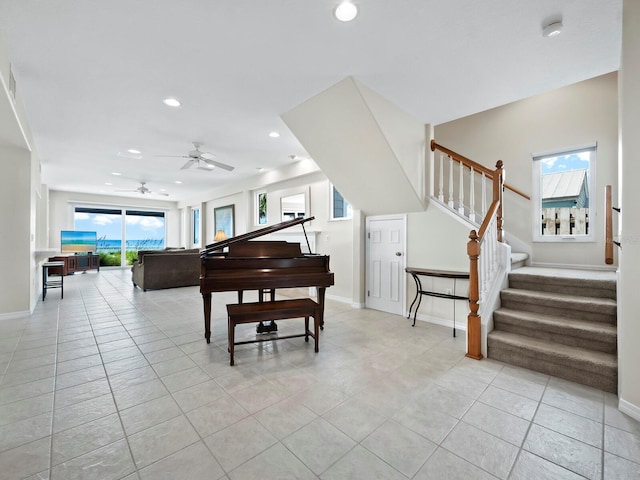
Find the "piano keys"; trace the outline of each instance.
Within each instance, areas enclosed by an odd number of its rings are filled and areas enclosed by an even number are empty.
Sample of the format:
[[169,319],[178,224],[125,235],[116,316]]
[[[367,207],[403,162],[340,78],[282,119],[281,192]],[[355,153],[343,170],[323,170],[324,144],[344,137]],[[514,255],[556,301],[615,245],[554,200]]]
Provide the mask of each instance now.
[[[208,245],[201,252],[200,291],[203,297],[205,337],[210,344],[211,330],[212,292],[237,291],[241,303],[243,290],[259,290],[261,300],[263,291],[285,288],[317,287],[317,301],[320,306],[320,325],[323,325],[324,305],[326,288],[334,284],[334,275],[329,268],[329,255],[303,254],[300,243],[281,241],[252,240],[300,224],[305,235],[304,224],[315,217],[290,220]],[[222,251],[228,247],[228,252]]]

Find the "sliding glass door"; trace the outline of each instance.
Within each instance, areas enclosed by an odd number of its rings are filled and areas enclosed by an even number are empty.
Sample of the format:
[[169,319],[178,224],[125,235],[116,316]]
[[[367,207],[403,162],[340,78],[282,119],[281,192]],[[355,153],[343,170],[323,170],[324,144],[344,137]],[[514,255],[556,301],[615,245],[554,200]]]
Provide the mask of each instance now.
[[166,229],[164,212],[112,208],[74,207],[74,230],[95,231],[98,239],[97,252],[100,256],[100,266],[121,266],[130,265],[137,256],[137,250],[148,250],[165,248]]

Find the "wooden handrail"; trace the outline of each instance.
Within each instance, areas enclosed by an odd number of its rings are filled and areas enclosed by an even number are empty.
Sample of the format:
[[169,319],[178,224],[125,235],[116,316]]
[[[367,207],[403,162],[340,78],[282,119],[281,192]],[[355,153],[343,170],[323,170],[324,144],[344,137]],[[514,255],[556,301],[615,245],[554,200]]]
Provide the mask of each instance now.
[[614,260],[613,255],[613,237],[612,218],[612,214],[611,185],[606,185],[605,188],[605,254],[605,263],[608,265],[613,264]]
[[[485,173],[489,178],[493,178],[493,171],[483,165],[453,151],[437,143],[432,138],[430,146],[432,151],[438,150],[444,153],[459,163],[461,163],[466,166],[480,172]],[[504,187],[530,201],[530,196],[518,189],[504,182]]]
[[484,219],[477,233],[478,242],[481,242],[485,234],[492,217],[496,212],[499,206],[499,202],[494,201],[490,206]]

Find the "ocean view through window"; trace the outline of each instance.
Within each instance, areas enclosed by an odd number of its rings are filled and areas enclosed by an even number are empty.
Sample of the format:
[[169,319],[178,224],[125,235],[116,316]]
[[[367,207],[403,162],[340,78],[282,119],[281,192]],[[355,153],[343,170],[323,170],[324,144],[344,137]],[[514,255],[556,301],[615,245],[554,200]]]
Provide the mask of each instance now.
[[[130,265],[137,256],[138,250],[151,250],[165,248],[166,229],[164,212],[135,210],[129,209],[115,209],[76,207],[74,213],[74,229],[79,230],[94,230],[97,234],[97,252],[100,257],[100,266],[119,266]],[[125,247],[123,252],[123,243]]]

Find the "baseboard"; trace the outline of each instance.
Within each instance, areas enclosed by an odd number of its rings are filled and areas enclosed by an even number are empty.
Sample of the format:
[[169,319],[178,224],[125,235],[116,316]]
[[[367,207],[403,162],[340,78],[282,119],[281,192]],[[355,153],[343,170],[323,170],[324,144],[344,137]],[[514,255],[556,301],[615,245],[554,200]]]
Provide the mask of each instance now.
[[12,312],[0,314],[0,321],[6,320],[10,320],[32,315],[30,311],[19,311],[17,312]]
[[366,308],[366,304],[364,303],[362,303],[352,302],[351,305],[352,308],[357,309],[364,309]]
[[[443,326],[454,329],[454,321],[447,319],[443,319],[426,315],[418,314],[416,320],[439,325]],[[465,331],[467,327],[466,322],[457,321],[455,324],[455,329]],[[405,317],[408,317],[408,312],[405,312]],[[412,321],[413,316],[407,319]]]
[[559,268],[585,270],[611,271],[615,272],[617,270],[617,266],[588,265],[563,264],[559,263],[552,263],[532,262],[528,266],[534,267]]
[[342,303],[352,304],[352,300],[351,299],[339,296],[329,295],[331,294],[327,294],[326,293],[325,298],[328,299]]
[[629,416],[638,421],[640,421],[640,407],[633,404],[621,398],[620,397],[618,407],[621,412]]

